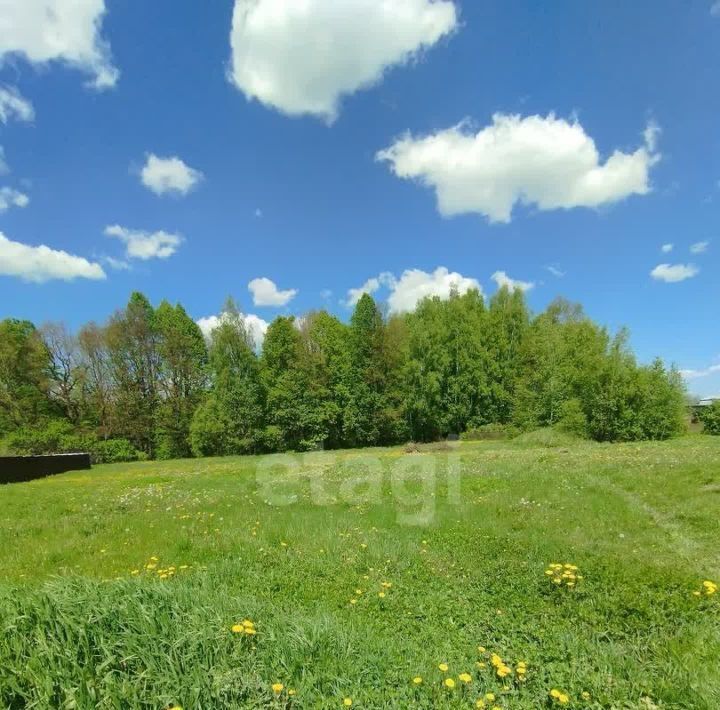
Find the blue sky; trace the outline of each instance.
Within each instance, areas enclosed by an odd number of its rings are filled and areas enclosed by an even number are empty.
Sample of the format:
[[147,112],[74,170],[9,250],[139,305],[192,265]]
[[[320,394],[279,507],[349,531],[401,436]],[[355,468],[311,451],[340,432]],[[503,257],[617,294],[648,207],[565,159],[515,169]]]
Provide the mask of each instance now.
[[505,280],[525,288],[532,308],[539,311],[558,294],[582,303],[592,317],[614,329],[626,324],[641,360],[658,355],[688,371],[691,392],[720,395],[720,235],[716,234],[720,199],[720,94],[716,77],[720,58],[720,10],[709,0],[646,3],[496,0],[345,0],[248,0],[123,2],[115,0],[3,0],[0,27],[0,141],[5,169],[0,179],[0,317],[61,320],[75,328],[88,320],[104,321],[137,288],[156,301],[180,301],[196,319],[209,319],[232,294],[259,327],[280,313],[297,313],[324,306],[346,319],[354,296],[369,289],[393,311],[407,310],[421,295],[479,284],[488,296]]

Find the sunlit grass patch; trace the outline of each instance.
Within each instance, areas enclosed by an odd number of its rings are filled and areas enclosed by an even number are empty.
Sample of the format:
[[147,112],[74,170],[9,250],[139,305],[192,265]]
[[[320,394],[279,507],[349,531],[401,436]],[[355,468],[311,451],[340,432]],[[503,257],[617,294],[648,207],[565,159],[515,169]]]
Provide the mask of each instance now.
[[[311,454],[291,470],[277,470],[283,501],[272,501],[251,457],[102,466],[83,476],[70,474],[0,489],[0,563],[4,579],[0,589],[0,707],[85,708],[253,707],[340,708],[349,699],[353,708],[604,708],[686,708],[714,710],[720,706],[720,595],[714,582],[720,578],[717,524],[720,441],[697,437],[659,444],[542,446],[468,442],[446,451],[373,450]],[[367,497],[364,486],[347,487],[347,476],[365,474],[372,465],[379,476],[379,494]],[[392,478],[397,461],[405,474],[424,469],[426,478],[400,487]],[[427,520],[408,523],[408,515],[419,509],[429,512]],[[458,490],[450,476],[460,457]]]

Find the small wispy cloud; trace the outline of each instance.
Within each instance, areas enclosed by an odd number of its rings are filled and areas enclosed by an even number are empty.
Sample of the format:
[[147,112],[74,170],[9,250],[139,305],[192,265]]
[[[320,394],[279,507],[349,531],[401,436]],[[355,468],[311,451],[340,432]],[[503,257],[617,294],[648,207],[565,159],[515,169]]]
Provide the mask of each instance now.
[[689,251],[693,254],[700,254],[706,252],[709,246],[710,242],[708,241],[703,241],[692,244]]
[[544,268],[554,276],[558,278],[563,278],[567,273],[563,271],[556,265],[548,265]]

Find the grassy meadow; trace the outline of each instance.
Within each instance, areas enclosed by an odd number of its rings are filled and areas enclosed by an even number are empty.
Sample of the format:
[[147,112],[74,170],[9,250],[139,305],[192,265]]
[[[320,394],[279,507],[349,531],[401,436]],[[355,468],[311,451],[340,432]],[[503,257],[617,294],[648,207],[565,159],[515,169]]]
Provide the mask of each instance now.
[[212,709],[217,708],[645,708],[715,710],[720,706],[720,599],[704,581],[720,582],[720,437],[691,436],[666,442],[606,445],[557,441],[541,434],[510,441],[429,445],[410,452],[401,447],[273,457],[240,457],[106,465],[0,489],[0,708]]

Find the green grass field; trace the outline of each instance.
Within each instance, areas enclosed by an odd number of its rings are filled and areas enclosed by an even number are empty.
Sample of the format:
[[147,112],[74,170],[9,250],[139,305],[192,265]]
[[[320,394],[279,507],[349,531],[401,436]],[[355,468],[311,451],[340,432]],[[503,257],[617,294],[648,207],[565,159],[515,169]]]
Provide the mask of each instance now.
[[[354,708],[646,708],[720,708],[720,593],[709,595],[703,581],[720,581],[720,437],[694,436],[669,442],[620,445],[577,443],[549,447],[541,435],[523,440],[428,447],[409,454],[402,448],[320,453],[279,459],[284,469],[265,456],[110,465],[33,482],[0,487],[0,708],[341,708],[351,701]],[[576,565],[567,576],[557,585],[546,571],[551,563]]]

